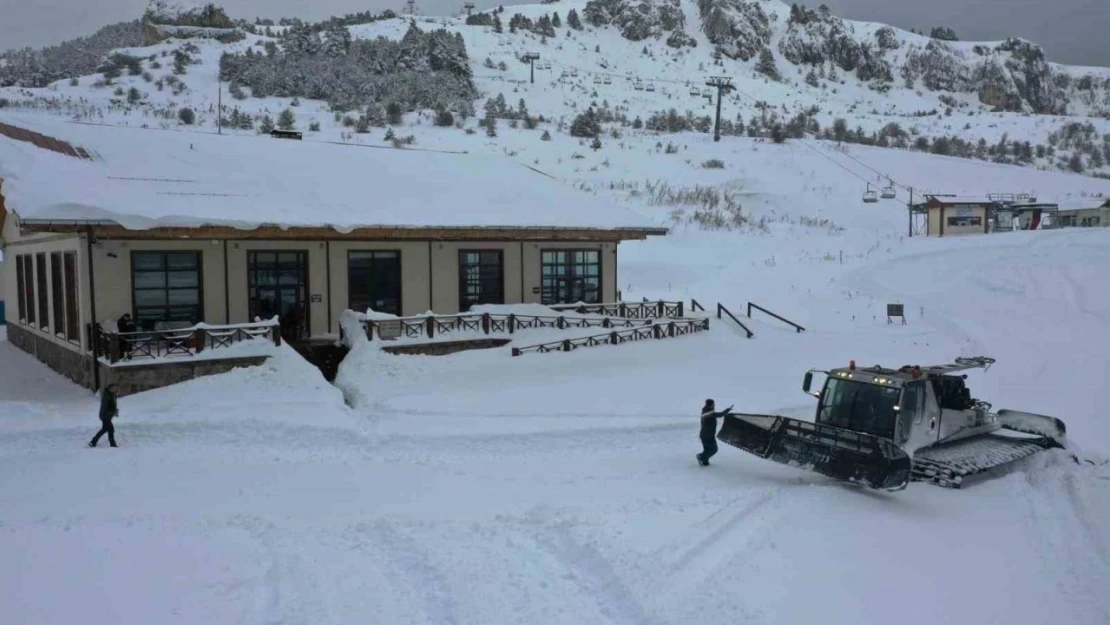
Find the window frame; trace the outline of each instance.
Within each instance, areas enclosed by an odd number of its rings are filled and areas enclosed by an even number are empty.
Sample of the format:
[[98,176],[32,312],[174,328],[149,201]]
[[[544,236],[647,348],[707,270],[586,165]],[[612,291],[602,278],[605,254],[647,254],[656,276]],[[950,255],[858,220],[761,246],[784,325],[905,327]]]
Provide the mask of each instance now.
[[401,249],[348,249],[346,263],[347,293],[347,304],[346,308],[358,312],[365,312],[365,309],[357,310],[352,305],[352,291],[354,282],[351,278],[351,263],[353,255],[362,254],[392,254],[396,256],[397,272],[397,310],[394,314],[402,316],[404,305],[404,276],[403,255]]
[[65,336],[68,341],[79,344],[81,340],[80,325],[79,273],[77,265],[77,251],[63,251],[63,287],[65,295]]
[[65,308],[64,283],[61,264],[62,251],[52,251],[50,255],[50,276],[52,327],[54,334],[64,336],[66,324],[65,317]]
[[[137,299],[137,291],[162,290],[166,295],[166,304],[162,307],[167,313],[171,307],[169,300],[169,292],[177,290],[185,291],[195,289],[197,293],[197,318],[195,323],[204,322],[205,316],[203,251],[194,249],[172,250],[151,250],[132,250],[130,254],[131,304],[131,313],[137,330],[142,330]],[[195,256],[196,261],[197,287],[169,287],[169,271],[168,256],[172,254],[191,254]],[[162,272],[165,277],[164,286],[159,289],[149,288],[136,288],[136,273],[158,273],[151,271],[137,272],[136,267],[136,257],[151,254],[163,255],[163,267]],[[150,309],[154,307],[144,305],[143,309]]]
[[24,292],[26,304],[26,311],[27,315],[24,323],[27,325],[37,327],[37,307],[35,293],[34,262],[34,254],[25,254],[23,263],[24,275]]
[[[505,304],[505,275],[504,250],[499,248],[471,249],[458,249],[458,306],[459,312],[465,312],[475,305],[484,305],[488,304],[501,305]],[[496,255],[497,275],[497,289],[495,301],[482,301],[482,295],[484,280],[482,273],[482,256],[487,254]],[[477,300],[467,304],[467,286],[474,283],[466,273],[467,267],[478,267],[478,273],[477,282],[480,294]],[[478,263],[464,263],[464,257],[468,254],[478,254]]]
[[982,227],[982,217],[977,215],[969,215],[967,216],[947,216],[945,227]]
[[[548,290],[544,284],[544,268],[548,266],[559,266],[559,263],[551,263],[545,262],[544,255],[550,253],[554,254],[563,253],[570,255],[577,253],[596,254],[597,276],[596,301],[588,301],[583,298],[583,303],[592,304],[604,302],[604,295],[603,248],[540,248],[540,273],[539,277],[540,291],[540,302],[544,305],[572,304],[578,302],[560,302],[555,300],[554,296],[555,286]],[[587,262],[576,263],[571,255],[571,260],[563,264],[572,269],[565,277],[572,278],[580,278],[587,280],[592,277],[587,274],[580,275],[574,272],[576,267],[587,267],[594,263]],[[552,273],[552,279],[555,279],[556,274]],[[551,293],[552,297],[547,296]]]
[[17,318],[20,323],[27,323],[26,292],[24,269],[25,255],[20,254],[15,256],[16,261],[17,305]]
[[39,252],[35,254],[35,274],[37,294],[37,303],[39,312],[38,319],[38,329],[44,332],[50,332],[50,308],[47,272],[47,252]]

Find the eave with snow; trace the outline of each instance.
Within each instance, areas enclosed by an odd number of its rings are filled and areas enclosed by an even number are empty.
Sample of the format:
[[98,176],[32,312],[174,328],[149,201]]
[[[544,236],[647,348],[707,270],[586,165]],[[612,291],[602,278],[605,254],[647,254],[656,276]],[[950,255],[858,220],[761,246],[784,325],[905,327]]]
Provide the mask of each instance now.
[[6,247],[4,268],[10,340],[82,384],[95,386],[84,360],[100,344],[93,338],[127,312],[147,331],[204,324],[228,326],[278,317],[282,337],[289,341],[331,340],[337,335],[340,315],[349,308],[405,315],[460,312],[476,304],[603,302],[617,300],[617,244],[668,231],[624,207],[612,205],[505,158],[305,141],[278,141],[265,136],[220,135],[70,123],[48,118],[4,118],[0,142],[0,215]]

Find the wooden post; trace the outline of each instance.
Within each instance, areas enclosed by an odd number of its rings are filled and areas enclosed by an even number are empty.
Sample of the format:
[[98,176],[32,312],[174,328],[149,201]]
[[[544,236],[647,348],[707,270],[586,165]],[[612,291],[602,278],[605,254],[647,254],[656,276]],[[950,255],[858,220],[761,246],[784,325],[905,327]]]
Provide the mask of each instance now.
[[364,325],[365,333],[368,341],[372,341],[374,333],[374,324],[373,320],[366,320],[363,325]]
[[602,328],[603,327],[608,328],[612,328],[612,323],[609,317],[607,316],[603,318]]
[[509,334],[513,334],[515,330],[515,314],[510,313],[508,317],[507,325]]
[[678,304],[678,316],[680,317],[684,317],[684,301],[679,301]]
[[490,317],[489,313],[483,313],[482,315],[481,322],[483,331],[486,335],[490,334]]
[[513,347],[511,355],[512,357],[516,357],[521,355],[521,352],[519,348]]
[[281,346],[281,334],[279,325],[271,326],[271,335],[275,346]]
[[657,317],[661,318],[666,316],[665,313],[665,304],[663,300],[660,300],[657,305],[657,311],[658,309]]
[[560,315],[557,320],[557,327],[560,329],[565,329],[566,325],[565,318],[564,316]]
[[563,351],[567,352],[571,351],[571,343],[570,339],[564,339],[563,344]]
[[425,324],[425,332],[428,339],[433,338],[435,330],[434,329],[435,320],[434,315],[427,318]]
[[668,336],[670,337],[674,337],[675,335],[675,322],[671,320],[668,324],[667,328]]
[[204,351],[207,341],[207,334],[206,330],[202,328],[197,328],[194,332],[193,338],[195,342],[195,352],[199,354]]
[[627,306],[621,301],[618,308],[619,316],[623,318],[627,318]]
[[610,333],[610,344],[613,345],[618,345],[619,343],[619,337],[618,332],[614,331]]

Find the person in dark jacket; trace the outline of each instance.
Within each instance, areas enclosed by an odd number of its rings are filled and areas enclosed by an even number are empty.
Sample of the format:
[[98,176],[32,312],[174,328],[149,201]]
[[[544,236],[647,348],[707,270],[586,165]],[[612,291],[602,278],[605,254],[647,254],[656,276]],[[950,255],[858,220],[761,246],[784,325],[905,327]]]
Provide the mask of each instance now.
[[717,420],[731,413],[731,406],[723,411],[715,413],[715,404],[713,399],[707,399],[702,409],[700,417],[700,436],[703,447],[703,451],[696,456],[700,466],[708,466],[710,458],[718,452],[718,446],[716,440]]
[[96,447],[99,440],[106,433],[110,444],[113,448],[118,446],[114,437],[114,427],[112,421],[118,414],[117,397],[118,388],[116,384],[110,383],[102,390],[99,417],[102,424],[101,428],[89,443],[89,447]]

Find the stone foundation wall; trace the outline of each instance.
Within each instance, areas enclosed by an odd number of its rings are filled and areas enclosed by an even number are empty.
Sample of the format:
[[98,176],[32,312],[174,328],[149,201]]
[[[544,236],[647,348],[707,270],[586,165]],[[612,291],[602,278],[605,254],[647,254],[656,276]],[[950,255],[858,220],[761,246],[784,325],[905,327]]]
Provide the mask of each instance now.
[[149,365],[112,366],[101,363],[100,368],[102,385],[113,382],[119,386],[118,395],[123,396],[163,387],[201,377],[229,372],[236,368],[262,365],[269,356],[239,358],[215,360],[184,360],[167,363],[153,363]]
[[73,349],[69,349],[43,336],[35,330],[27,328],[19,324],[7,324],[8,341],[15,346],[33,356],[55,371],[79,385],[91,389],[95,389],[93,366],[93,358],[89,355]]
[[388,353],[398,355],[446,355],[468,350],[481,349],[487,349],[501,347],[509,343],[511,339],[497,338],[429,343],[409,345],[386,346],[381,349]]

